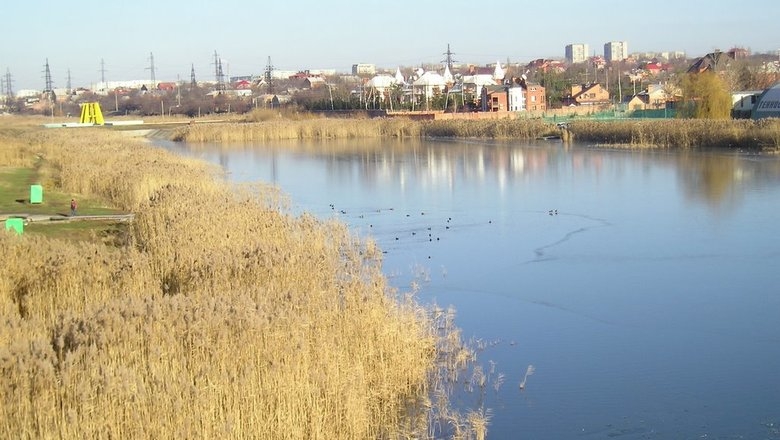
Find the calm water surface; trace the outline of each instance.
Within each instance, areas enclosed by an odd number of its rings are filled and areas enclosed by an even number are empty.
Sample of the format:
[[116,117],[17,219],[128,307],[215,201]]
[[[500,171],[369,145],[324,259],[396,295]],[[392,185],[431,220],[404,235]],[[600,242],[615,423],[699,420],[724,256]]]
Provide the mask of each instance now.
[[[373,237],[386,252],[384,267],[395,286],[405,289],[417,281],[422,302],[454,306],[465,337],[484,342],[479,358],[486,371],[494,370],[486,392],[462,392],[453,397],[463,406],[485,405],[493,413],[488,438],[560,439],[575,438],[780,438],[780,158],[728,154],[607,151],[552,142],[517,143],[413,141],[341,141],[322,144],[277,144],[235,148],[164,144],[169,148],[223,165],[235,182],[271,182],[290,195],[295,213],[308,211],[322,218],[339,217],[361,235]],[[518,386],[529,364],[536,368],[523,391]],[[498,373],[505,375],[503,385],[493,389]]]

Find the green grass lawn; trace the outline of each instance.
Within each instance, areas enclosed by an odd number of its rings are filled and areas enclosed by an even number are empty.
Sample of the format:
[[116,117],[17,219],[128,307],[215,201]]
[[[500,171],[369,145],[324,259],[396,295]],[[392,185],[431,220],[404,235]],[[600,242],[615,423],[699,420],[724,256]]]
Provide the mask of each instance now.
[[[78,215],[87,215],[124,214],[122,211],[105,206],[100,200],[79,195],[61,192],[43,185],[43,203],[30,203],[30,185],[41,183],[36,170],[31,168],[0,168],[0,214],[59,215],[70,215],[70,199],[75,198],[78,203]],[[114,221],[59,221],[48,223],[30,223],[25,228],[25,233],[40,234],[55,238],[82,241],[102,242],[109,245],[122,245],[127,231],[127,224]]]

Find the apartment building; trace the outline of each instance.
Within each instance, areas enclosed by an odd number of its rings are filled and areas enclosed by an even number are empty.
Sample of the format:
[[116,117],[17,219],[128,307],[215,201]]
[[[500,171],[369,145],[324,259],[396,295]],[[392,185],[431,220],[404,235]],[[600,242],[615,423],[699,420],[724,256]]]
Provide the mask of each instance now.
[[570,44],[565,47],[565,57],[568,62],[572,64],[585,62],[587,60],[588,56],[589,49],[588,44]]
[[604,44],[604,56],[605,60],[609,63],[622,61],[628,58],[628,45],[626,41],[612,41]]

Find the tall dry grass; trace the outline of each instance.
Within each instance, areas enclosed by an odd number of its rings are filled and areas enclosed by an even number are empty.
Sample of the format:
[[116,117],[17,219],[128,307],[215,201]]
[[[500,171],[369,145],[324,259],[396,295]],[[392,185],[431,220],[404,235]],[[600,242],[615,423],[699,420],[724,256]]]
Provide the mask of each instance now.
[[287,140],[371,138],[404,138],[437,137],[483,138],[504,139],[512,138],[523,139],[534,139],[555,131],[554,125],[538,120],[528,119],[464,120],[417,121],[403,118],[352,119],[339,119],[317,118],[302,120],[279,119],[225,124],[194,124],[179,128],[175,134],[174,139],[195,143],[204,142],[245,143]]
[[535,139],[555,131],[554,125],[538,119],[497,119],[493,120],[446,120],[434,121],[426,123],[422,134],[429,137],[483,138],[500,139]]
[[293,139],[297,140],[312,139],[335,139],[385,137],[415,137],[420,136],[421,124],[416,122],[393,119],[367,119],[353,120],[318,118],[303,120],[294,120],[284,119],[253,123],[203,124],[193,124],[179,129],[174,136],[174,140],[184,140],[190,142],[205,142],[246,143]]
[[278,209],[278,193],[261,187],[230,188],[213,169],[101,129],[13,131],[0,126],[0,151],[17,149],[10,157],[41,160],[50,185],[94,197],[136,213],[129,246],[118,249],[96,244],[78,245],[40,237],[0,233],[4,259],[0,276],[0,438],[248,438],[311,439],[420,438],[443,431],[433,417],[465,420],[473,429],[458,438],[484,437],[484,422],[434,407],[431,400],[452,378],[451,374],[472,357],[448,314],[421,307],[411,296],[392,291],[381,272],[381,253],[372,242],[353,237],[343,224],[320,221],[309,216],[293,217]]
[[574,121],[569,126],[569,131],[577,141],[614,146],[623,146],[635,148],[677,148],[681,149],[698,148],[723,148],[774,152],[780,150],[780,121],[771,119],[755,121],[748,120],[665,119],[661,120],[584,121]]

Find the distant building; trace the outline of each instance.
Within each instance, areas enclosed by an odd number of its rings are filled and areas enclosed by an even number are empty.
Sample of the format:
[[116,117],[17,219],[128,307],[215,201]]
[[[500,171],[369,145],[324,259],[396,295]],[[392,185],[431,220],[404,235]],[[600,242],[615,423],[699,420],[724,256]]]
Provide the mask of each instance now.
[[563,99],[563,105],[566,106],[586,105],[591,106],[601,106],[610,104],[610,99],[609,92],[600,84],[592,84],[578,85],[572,85],[570,95]]
[[709,53],[698,59],[691,65],[687,71],[687,73],[702,73],[706,71],[719,71],[728,66],[733,59],[733,53],[724,53],[716,50],[715,52]]
[[412,83],[413,89],[413,93],[418,94],[422,94],[427,99],[442,93],[445,89],[447,84],[443,76],[436,72],[432,71],[426,71],[419,78]]
[[545,73],[550,72],[562,73],[565,72],[566,68],[563,62],[557,60],[543,59],[538,59],[527,63],[526,68],[530,71],[540,71]]
[[326,84],[324,78],[312,76],[303,79],[303,88],[308,89],[313,89],[325,86]]
[[732,105],[731,116],[735,119],[748,119],[751,117],[752,111],[760,96],[764,92],[759,90],[760,91],[740,91],[732,93]]
[[481,111],[486,112],[494,112],[509,111],[508,101],[509,99],[508,92],[508,88],[503,85],[489,85],[482,88],[482,92],[480,101],[481,103]]
[[176,83],[174,82],[161,82],[157,84],[157,90],[162,91],[172,91],[176,89]]
[[609,63],[622,61],[628,58],[628,45],[626,41],[612,41],[604,44],[604,56],[605,60]]
[[627,105],[626,106],[629,111],[644,110],[655,110],[667,107],[667,103],[673,101],[682,94],[678,87],[660,84],[650,84],[647,89],[640,92],[624,101]]
[[589,48],[587,44],[570,44],[565,47],[565,57],[568,62],[572,64],[585,62],[588,57]]
[[376,64],[367,64],[354,64],[352,67],[352,75],[370,75],[372,76],[376,74]]
[[658,76],[661,72],[668,71],[671,67],[671,65],[658,62],[650,62],[644,65],[644,69],[649,76]]
[[734,47],[727,52],[731,58],[736,59],[741,59],[748,58],[751,54],[750,50],[749,50],[745,48],[738,47]]
[[546,89],[539,84],[533,83],[528,83],[526,87],[526,108],[530,111],[546,111],[547,107],[546,98]]
[[751,117],[752,119],[773,118],[780,118],[780,83],[778,83],[763,92],[757,99],[757,101],[753,109]]
[[486,112],[498,112],[507,111],[511,112],[532,111],[546,111],[545,90],[540,84],[526,83],[524,79],[514,79],[510,84],[496,85],[486,85],[481,89],[480,102],[480,110]]

